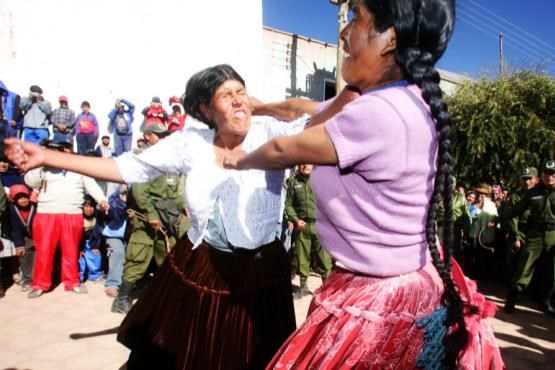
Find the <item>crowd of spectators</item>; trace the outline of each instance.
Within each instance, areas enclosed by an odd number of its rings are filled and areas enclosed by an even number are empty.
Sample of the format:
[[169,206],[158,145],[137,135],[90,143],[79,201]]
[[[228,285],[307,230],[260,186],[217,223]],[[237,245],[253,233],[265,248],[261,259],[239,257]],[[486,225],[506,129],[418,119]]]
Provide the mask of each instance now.
[[[86,282],[104,283],[107,296],[117,297],[121,283],[126,256],[126,246],[133,231],[128,219],[127,208],[132,208],[136,214],[145,214],[150,218],[160,217],[143,208],[131,197],[131,207],[128,206],[128,196],[134,190],[123,185],[99,181],[75,173],[43,167],[25,173],[15,167],[0,152],[0,210],[2,230],[0,257],[0,297],[4,296],[2,281],[15,283],[32,298],[37,298],[55,287],[58,280],[63,283],[65,290],[82,294],[87,293]],[[59,106],[54,109],[39,85],[32,85],[25,97],[9,90],[0,80],[0,140],[15,137],[61,151],[101,157],[116,157],[132,150],[139,152],[168,135],[184,127],[186,115],[179,98],[171,96],[168,103],[172,114],[167,113],[159,97],[153,97],[151,103],[143,109],[141,124],[135,127],[135,105],[127,99],[116,99],[114,107],[107,110],[105,133],[99,140],[102,119],[91,111],[91,102],[83,101],[80,105],[81,111],[78,115],[70,108],[69,97],[62,95],[58,97]],[[162,225],[151,229],[154,235],[165,229]],[[181,229],[173,232],[184,233],[186,222]],[[139,136],[133,149],[133,136]]]

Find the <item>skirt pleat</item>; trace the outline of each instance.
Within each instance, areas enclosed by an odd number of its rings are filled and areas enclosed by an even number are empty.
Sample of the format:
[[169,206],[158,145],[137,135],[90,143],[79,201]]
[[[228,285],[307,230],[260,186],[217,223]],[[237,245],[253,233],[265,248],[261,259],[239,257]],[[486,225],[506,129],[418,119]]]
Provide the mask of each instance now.
[[312,301],[307,320],[287,341],[269,364],[268,369],[412,369],[421,350],[423,339],[421,332],[414,323],[416,319],[428,315],[439,305],[443,289],[441,280],[431,264],[418,271],[397,277],[379,278],[359,275],[340,269],[333,272],[324,285],[317,290]]
[[204,243],[193,250],[190,241],[185,238],[173,249],[151,283],[123,321],[117,339],[131,349],[127,369],[263,369],[281,345],[295,329],[295,321],[287,254],[280,242],[274,242],[252,251],[241,250],[231,253],[219,251]]
[[[423,329],[417,328],[416,321],[431,314],[434,310],[440,307],[443,290],[443,283],[433,265],[429,263],[418,271],[399,276],[384,278],[366,276],[340,269],[333,272],[323,285],[315,292],[306,321],[291,335],[271,361],[267,369],[305,370],[310,369],[327,370],[356,369],[415,369],[417,360],[424,346]],[[476,313],[464,315],[470,338],[460,357],[457,370],[502,370],[504,366],[495,338],[486,318],[495,313],[494,305],[477,292],[476,285],[462,274],[457,263],[453,261],[452,275],[464,301],[479,309]]]

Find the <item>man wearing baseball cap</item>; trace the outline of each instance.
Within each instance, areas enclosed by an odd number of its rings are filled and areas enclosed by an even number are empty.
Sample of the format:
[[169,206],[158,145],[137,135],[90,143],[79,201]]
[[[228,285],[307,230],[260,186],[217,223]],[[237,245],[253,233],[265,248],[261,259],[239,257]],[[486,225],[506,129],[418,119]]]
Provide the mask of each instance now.
[[[164,237],[159,231],[161,227],[167,232],[170,239],[168,247],[173,247],[178,236],[178,231],[176,227],[181,221],[184,209],[183,196],[184,177],[173,174],[164,174],[152,181],[145,183],[133,184],[130,189],[136,204],[131,209],[145,215],[148,221],[142,220],[138,217],[131,217],[130,222],[133,230],[126,248],[126,255],[121,286],[111,308],[112,312],[126,313],[132,308],[132,302],[130,294],[135,284],[145,274],[153,258],[159,267],[164,260],[167,252]],[[150,120],[145,123],[143,130],[144,137],[148,147],[155,145],[169,134],[164,124],[155,120]],[[135,256],[128,260],[127,256]]]
[[[509,279],[515,270],[521,248],[524,246],[529,229],[528,224],[528,219],[530,214],[529,209],[522,214],[507,221],[506,225],[509,232],[508,237],[508,242],[509,248],[506,261],[506,269]],[[521,172],[520,179],[520,188],[513,193],[506,207],[512,208],[522,199],[526,192],[533,188],[538,182],[538,170],[534,167],[527,167]]]
[[504,307],[505,312],[512,313],[519,296],[528,286],[532,279],[537,262],[543,265],[543,273],[541,277],[541,309],[552,315],[555,315],[555,309],[551,304],[551,298],[555,289],[555,160],[549,160],[543,163],[541,173],[541,182],[526,192],[520,201],[503,214],[504,219],[523,215],[525,212],[529,212],[527,223],[528,230],[522,250],[518,259],[517,266],[510,283],[507,301]]
[[23,138],[24,140],[39,144],[45,139],[47,139],[49,135],[48,127],[50,122],[49,118],[52,112],[52,108],[50,102],[44,99],[43,95],[43,90],[37,85],[32,85],[30,88],[29,96],[21,99],[20,107],[24,114],[23,129]]
[[55,109],[52,113],[50,119],[53,125],[53,131],[54,133],[53,140],[62,140],[67,141],[73,143],[74,130],[75,122],[75,115],[74,111],[69,108],[68,103],[68,98],[63,95],[58,98],[59,104],[59,108]]

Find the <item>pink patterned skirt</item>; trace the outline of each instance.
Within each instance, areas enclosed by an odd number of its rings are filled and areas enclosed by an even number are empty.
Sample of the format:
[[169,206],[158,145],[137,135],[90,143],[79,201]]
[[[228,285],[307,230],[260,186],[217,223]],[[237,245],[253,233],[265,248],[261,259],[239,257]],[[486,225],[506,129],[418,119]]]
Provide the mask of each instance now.
[[[315,292],[306,321],[291,335],[271,361],[266,369],[414,369],[424,343],[423,330],[416,326],[415,321],[429,315],[440,306],[443,284],[433,265],[430,263],[418,271],[390,278],[381,278],[359,275],[340,269],[331,274],[326,283]],[[469,333],[469,342],[460,360],[460,369],[505,369],[494,336],[485,318],[495,313],[495,306],[477,292],[475,284],[464,277],[456,263],[452,275],[460,289],[464,299],[479,307],[480,313],[465,317]]]

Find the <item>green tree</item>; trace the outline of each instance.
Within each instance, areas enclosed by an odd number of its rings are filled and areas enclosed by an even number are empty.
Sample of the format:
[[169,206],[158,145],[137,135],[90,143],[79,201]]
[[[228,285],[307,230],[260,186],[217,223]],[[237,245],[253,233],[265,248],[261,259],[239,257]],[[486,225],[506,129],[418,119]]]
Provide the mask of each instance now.
[[470,184],[480,181],[488,181],[494,177],[514,183],[518,172],[526,166],[540,166],[542,162],[549,158],[554,158],[555,150],[555,80],[551,77],[527,71],[523,71],[497,80],[485,79],[466,83],[459,88],[456,93],[447,99],[453,120],[452,133],[454,164],[454,172],[458,177],[458,182]]

